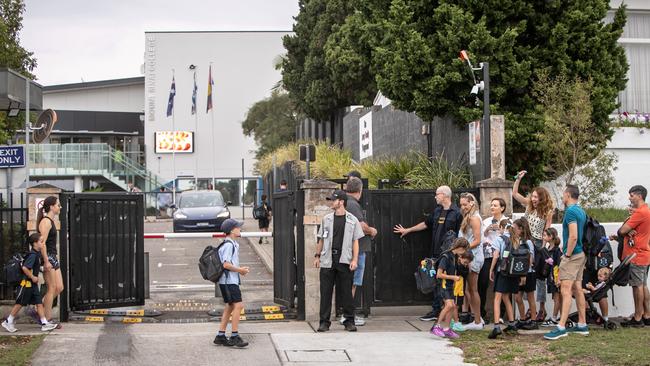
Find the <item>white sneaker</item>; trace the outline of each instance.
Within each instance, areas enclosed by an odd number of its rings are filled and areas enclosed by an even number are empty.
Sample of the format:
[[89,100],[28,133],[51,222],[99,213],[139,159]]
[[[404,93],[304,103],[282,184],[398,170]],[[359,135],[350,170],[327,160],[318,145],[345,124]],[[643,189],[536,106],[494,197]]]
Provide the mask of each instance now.
[[14,325],[14,323],[10,323],[6,320],[2,322],[2,327],[6,329],[8,332],[13,333],[17,331],[17,330]]
[[57,324],[49,322],[42,325],[41,330],[45,332],[46,331],[50,331],[56,329],[57,325]]
[[484,323],[482,319],[481,322],[482,323],[478,323],[472,322],[468,324],[463,325],[464,329],[467,330],[483,330],[484,328]]
[[355,316],[355,326],[364,326],[366,323],[364,318],[360,316]]
[[341,315],[340,320],[339,318],[339,322],[342,326],[345,323],[346,319],[344,315]]

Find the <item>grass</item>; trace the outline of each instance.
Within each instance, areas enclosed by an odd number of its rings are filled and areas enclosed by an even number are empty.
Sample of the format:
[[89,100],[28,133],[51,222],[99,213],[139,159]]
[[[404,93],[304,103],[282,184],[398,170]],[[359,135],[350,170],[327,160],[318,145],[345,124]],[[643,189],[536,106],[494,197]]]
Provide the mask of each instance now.
[[561,365],[579,366],[584,365],[595,366],[650,365],[650,331],[646,329],[638,329],[620,328],[614,332],[591,328],[589,336],[573,335],[554,341],[547,341],[539,334],[534,334],[510,336],[496,340],[487,339],[488,332],[466,332],[452,343],[464,350],[465,362],[475,363],[480,366],[489,365],[536,365],[540,366]]
[[10,365],[14,366],[21,365],[29,365],[33,354],[39,347],[43,341],[45,335],[39,335],[37,336],[0,336],[0,365]]
[[602,223],[611,222],[622,222],[629,216],[628,209],[610,208],[591,208],[586,210],[588,215],[595,218],[597,220]]

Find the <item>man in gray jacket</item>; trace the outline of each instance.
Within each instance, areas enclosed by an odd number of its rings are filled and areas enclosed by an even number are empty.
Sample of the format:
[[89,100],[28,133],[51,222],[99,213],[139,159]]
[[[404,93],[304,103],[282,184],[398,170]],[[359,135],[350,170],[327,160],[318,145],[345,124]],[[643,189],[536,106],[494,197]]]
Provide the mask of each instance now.
[[359,241],[364,235],[361,225],[355,216],[345,210],[345,203],[348,195],[342,190],[336,190],[326,199],[331,202],[331,207],[334,211],[323,218],[318,234],[318,241],[314,264],[316,268],[320,268],[320,319],[319,332],[329,331],[332,302],[332,297],[334,286],[340,291],[343,310],[345,318],[344,326],[347,331],[357,331],[354,322],[354,306],[352,294],[352,287],[353,275],[358,263]]

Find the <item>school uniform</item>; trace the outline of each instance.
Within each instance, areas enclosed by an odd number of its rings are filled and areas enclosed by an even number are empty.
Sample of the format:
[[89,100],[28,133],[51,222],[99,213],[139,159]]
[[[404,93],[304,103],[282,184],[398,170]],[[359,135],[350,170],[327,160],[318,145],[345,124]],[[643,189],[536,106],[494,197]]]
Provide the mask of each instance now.
[[[37,283],[33,283],[30,278],[24,278],[20,283],[16,291],[16,304],[23,306],[42,304],[42,299],[39,287]],[[32,273],[37,278],[40,272],[41,260],[41,253],[32,250],[28,253],[23,262],[23,267],[28,268]]]
[[[240,288],[240,274],[237,272],[225,270],[219,280],[218,282],[225,304],[232,304],[242,302],[242,296]],[[240,266],[239,251],[239,244],[234,240],[230,238],[226,238],[224,242],[220,247],[218,251],[222,263],[231,263],[234,267],[239,268]]]
[[[498,263],[495,269],[494,280],[494,291],[499,293],[514,294],[519,291],[519,277],[515,277],[505,276],[499,271],[499,267]],[[505,242],[501,236],[498,236],[492,243],[493,248],[498,251],[499,255],[498,259],[499,261],[503,260],[503,252],[506,246]],[[508,233],[503,235],[509,237]]]

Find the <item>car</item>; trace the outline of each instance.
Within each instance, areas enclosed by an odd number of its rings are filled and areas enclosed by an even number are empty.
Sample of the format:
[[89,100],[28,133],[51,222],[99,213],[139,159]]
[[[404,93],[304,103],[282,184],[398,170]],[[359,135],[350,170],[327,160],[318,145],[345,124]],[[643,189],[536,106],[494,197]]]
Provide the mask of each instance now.
[[218,191],[186,191],[179,195],[176,205],[170,206],[174,209],[173,216],[173,231],[178,232],[201,231],[216,232],[220,231],[222,223],[231,216],[228,206],[232,203],[225,202],[222,194]]

